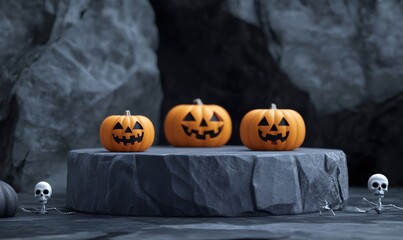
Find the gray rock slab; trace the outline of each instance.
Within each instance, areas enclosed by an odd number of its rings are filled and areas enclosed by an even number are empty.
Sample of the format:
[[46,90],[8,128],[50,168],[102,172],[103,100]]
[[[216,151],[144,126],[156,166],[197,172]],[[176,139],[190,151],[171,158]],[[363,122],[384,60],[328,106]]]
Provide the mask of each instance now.
[[340,150],[328,149],[300,148],[293,151],[278,152],[264,151],[251,151],[242,146],[229,146],[218,148],[182,148],[155,146],[142,153],[117,153],[109,152],[104,149],[81,149],[69,151],[68,164],[66,206],[79,211],[104,214],[147,216],[240,216],[270,214],[295,214],[317,212],[326,200],[331,208],[336,210],[344,207],[348,198],[348,173],[345,153]]

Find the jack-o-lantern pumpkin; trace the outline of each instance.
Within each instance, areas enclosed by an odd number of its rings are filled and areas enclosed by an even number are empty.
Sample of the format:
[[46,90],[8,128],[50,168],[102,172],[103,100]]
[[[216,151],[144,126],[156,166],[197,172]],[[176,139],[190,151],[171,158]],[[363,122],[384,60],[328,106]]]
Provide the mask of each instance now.
[[101,143],[107,150],[117,152],[137,152],[144,151],[150,147],[153,143],[155,136],[155,132],[154,127],[152,123],[147,117],[139,115],[131,115],[129,110],[126,110],[125,115],[113,115],[105,118],[100,126],[99,133]]
[[272,104],[271,109],[256,109],[249,112],[242,119],[240,127],[240,135],[242,143],[249,148],[253,150],[290,150],[300,147],[304,140],[306,130],[304,120],[298,112],[290,109],[277,109],[275,104]]
[[178,105],[171,109],[165,117],[164,126],[164,133],[169,144],[180,147],[215,147],[225,145],[228,141],[232,132],[232,124],[231,119],[227,111],[219,105],[206,105],[202,103],[200,99],[196,99],[193,104],[186,104]]

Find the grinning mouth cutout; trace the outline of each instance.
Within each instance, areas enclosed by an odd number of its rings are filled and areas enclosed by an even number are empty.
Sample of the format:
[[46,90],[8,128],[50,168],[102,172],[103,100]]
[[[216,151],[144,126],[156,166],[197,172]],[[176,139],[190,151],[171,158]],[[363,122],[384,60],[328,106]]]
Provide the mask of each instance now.
[[182,125],[182,127],[185,133],[189,136],[191,136],[194,132],[196,139],[198,139],[202,140],[206,139],[206,136],[209,135],[211,139],[216,137],[222,132],[223,126],[219,127],[217,133],[214,133],[214,130],[212,130],[204,131],[203,134],[199,134],[198,131],[193,129],[189,132],[189,127]]
[[139,142],[139,144],[142,140],[144,135],[144,132],[142,132],[140,136],[140,134],[137,134],[137,137],[136,137],[132,135],[131,134],[130,138],[126,138],[126,136],[124,136],[121,138],[112,134],[115,141],[119,144],[122,142],[125,146],[130,143],[132,146],[135,142]]
[[286,141],[289,135],[289,131],[287,131],[285,136],[283,138],[282,133],[280,133],[273,135],[268,133],[264,136],[262,131],[260,130],[258,130],[259,134],[259,137],[264,141],[266,142],[271,140],[272,144],[277,144],[277,141],[280,140],[282,142]]

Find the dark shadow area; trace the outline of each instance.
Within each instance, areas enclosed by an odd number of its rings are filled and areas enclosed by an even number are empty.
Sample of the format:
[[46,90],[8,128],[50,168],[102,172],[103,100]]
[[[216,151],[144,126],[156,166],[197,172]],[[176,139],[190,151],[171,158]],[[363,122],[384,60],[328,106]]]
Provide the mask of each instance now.
[[15,167],[12,160],[12,154],[14,142],[14,135],[15,129],[18,119],[18,104],[15,96],[13,96],[10,101],[9,108],[9,112],[8,116],[4,120],[0,121],[0,170],[0,179],[6,182],[11,184],[17,191],[20,189],[17,172],[18,172],[18,168]]
[[[156,13],[156,22],[159,30],[160,44],[157,52],[162,84],[164,92],[164,100],[161,107],[161,121],[163,121],[169,109],[178,104],[191,104],[194,98],[201,98],[205,104],[217,104],[222,106],[230,113],[233,123],[233,134],[228,144],[241,144],[239,134],[239,127],[242,117],[249,111],[256,108],[268,108],[273,101],[278,107],[284,106],[298,110],[308,121],[313,110],[306,93],[296,88],[278,66],[267,49],[267,42],[261,29],[236,18],[222,9],[222,1],[212,1],[207,4],[193,5],[172,1],[151,1]],[[161,131],[160,144],[167,143]],[[305,142],[310,142],[309,136]]]

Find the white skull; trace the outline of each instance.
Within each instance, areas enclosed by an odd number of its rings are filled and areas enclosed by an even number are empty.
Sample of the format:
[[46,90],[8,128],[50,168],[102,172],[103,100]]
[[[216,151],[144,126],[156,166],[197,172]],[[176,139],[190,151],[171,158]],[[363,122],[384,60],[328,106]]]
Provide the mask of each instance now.
[[383,197],[386,191],[388,191],[388,187],[389,183],[387,178],[384,175],[380,174],[373,174],[368,180],[368,189],[376,196],[378,196]]
[[46,182],[42,181],[38,183],[37,183],[35,187],[34,194],[35,198],[42,204],[46,204],[48,200],[51,196],[52,194],[52,190],[51,185]]

